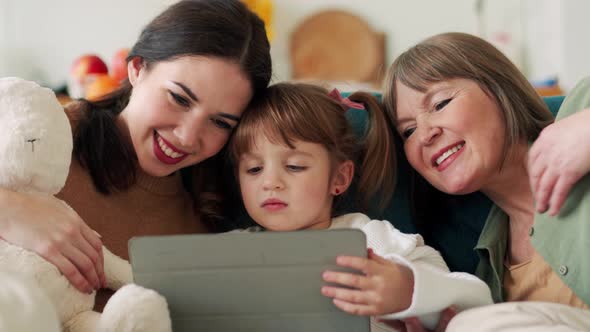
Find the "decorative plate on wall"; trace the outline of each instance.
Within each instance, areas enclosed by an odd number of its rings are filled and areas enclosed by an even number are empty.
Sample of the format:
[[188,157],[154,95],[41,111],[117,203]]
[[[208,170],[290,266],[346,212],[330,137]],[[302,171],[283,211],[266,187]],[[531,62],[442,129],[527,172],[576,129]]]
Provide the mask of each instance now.
[[292,74],[294,79],[314,79],[332,81],[350,81],[380,85],[384,70],[385,44],[385,38],[383,33],[374,31],[363,19],[351,13],[341,10],[328,10],[317,13],[303,21],[292,33],[290,41],[290,53],[292,65]]

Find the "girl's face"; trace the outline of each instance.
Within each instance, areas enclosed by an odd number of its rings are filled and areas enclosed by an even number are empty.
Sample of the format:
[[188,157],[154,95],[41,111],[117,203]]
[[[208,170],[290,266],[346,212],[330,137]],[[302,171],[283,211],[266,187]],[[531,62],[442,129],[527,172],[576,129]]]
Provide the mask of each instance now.
[[503,157],[502,152],[505,134],[505,127],[499,105],[474,82],[466,79],[454,79],[431,84],[424,93],[412,89],[396,81],[397,103],[397,130],[404,139],[404,149],[409,162],[424,178],[441,191],[452,194],[464,194],[479,190],[485,187],[499,171]]
[[252,97],[252,90],[250,82],[237,64],[213,57],[186,57],[157,63],[148,68],[139,58],[132,59],[128,64],[129,80],[133,87],[129,103],[119,116],[119,122],[127,130],[141,169],[153,176],[166,176],[182,168],[196,164],[216,154],[223,147],[234,127],[238,124],[240,116]]
[[340,174],[342,167],[337,167],[334,176],[332,170],[332,165],[328,151],[320,144],[296,141],[293,149],[281,144],[274,143],[268,140],[264,133],[258,133],[253,146],[253,150],[240,157],[238,168],[239,180],[242,197],[246,208],[250,216],[260,225],[270,230],[277,231],[289,231],[307,229],[324,229],[329,227],[331,223],[331,211],[334,194],[342,193],[348,185],[345,174]]

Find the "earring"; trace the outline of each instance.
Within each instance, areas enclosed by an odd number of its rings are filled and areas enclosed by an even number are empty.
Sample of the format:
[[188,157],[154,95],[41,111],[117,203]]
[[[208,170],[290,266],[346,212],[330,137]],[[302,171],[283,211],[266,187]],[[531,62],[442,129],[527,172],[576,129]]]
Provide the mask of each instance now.
[[340,190],[339,189],[335,189],[335,195],[339,195],[340,194]]

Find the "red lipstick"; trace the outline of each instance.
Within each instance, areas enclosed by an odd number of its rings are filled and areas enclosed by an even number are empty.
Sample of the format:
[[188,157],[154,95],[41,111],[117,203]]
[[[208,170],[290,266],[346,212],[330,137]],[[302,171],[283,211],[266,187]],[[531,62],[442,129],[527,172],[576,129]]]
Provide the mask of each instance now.
[[[166,164],[172,165],[180,162],[185,159],[188,155],[188,153],[183,151],[176,148],[166,140],[162,137],[157,134],[157,132],[154,132],[153,139],[153,147],[154,153],[158,160]],[[164,142],[166,146],[176,153],[183,154],[183,156],[176,158],[171,157],[165,154],[165,153],[160,146],[158,142],[158,136]]]

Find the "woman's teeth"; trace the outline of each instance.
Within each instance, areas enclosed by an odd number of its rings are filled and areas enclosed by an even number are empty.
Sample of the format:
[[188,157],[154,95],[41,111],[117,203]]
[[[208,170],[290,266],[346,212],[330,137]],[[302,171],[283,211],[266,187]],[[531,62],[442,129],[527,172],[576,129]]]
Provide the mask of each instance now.
[[162,139],[162,138],[158,136],[157,139],[158,144],[161,149],[168,157],[175,158],[179,158],[185,156],[185,154],[181,154],[174,151],[168,147]]
[[437,161],[436,162],[437,166],[439,165],[445,160],[452,155],[458,151],[463,147],[464,143],[461,143],[457,145],[453,147],[452,147],[435,160]]

